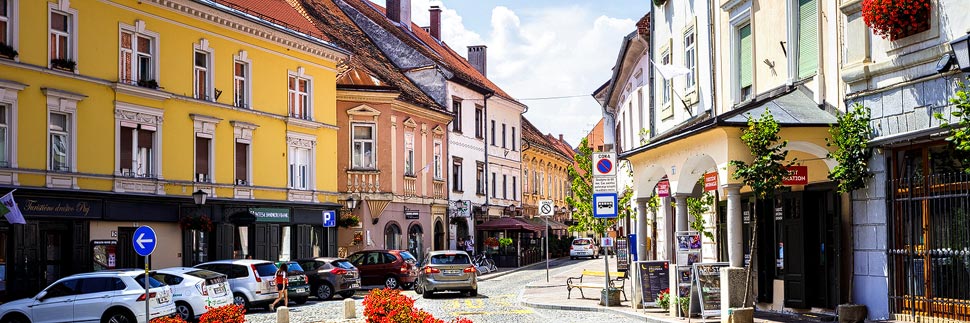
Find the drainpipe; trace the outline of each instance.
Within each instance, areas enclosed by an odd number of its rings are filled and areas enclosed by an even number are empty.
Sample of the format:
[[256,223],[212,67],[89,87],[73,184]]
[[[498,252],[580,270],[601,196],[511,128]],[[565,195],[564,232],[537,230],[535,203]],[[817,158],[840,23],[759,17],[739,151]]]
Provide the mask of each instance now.
[[489,194],[489,178],[488,174],[490,169],[488,160],[489,158],[489,143],[488,120],[489,116],[488,111],[488,99],[492,97],[495,93],[487,93],[483,95],[483,119],[484,125],[482,125],[484,137],[483,139],[485,148],[484,153],[484,173],[483,177],[484,181],[483,185],[484,187],[485,202],[484,204],[486,213],[485,214],[486,219],[489,217],[488,212],[489,203],[490,199]]

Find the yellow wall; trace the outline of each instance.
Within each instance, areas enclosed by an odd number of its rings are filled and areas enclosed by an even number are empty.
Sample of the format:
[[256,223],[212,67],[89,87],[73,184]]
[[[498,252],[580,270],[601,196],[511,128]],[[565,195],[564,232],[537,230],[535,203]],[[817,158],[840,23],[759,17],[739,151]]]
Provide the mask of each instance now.
[[[200,114],[223,119],[216,127],[215,144],[215,178],[219,197],[231,197],[234,171],[234,136],[231,121],[241,121],[258,125],[253,137],[251,167],[256,199],[285,199],[288,174],[286,132],[291,131],[316,136],[316,190],[320,201],[335,201],[331,193],[336,191],[336,134],[335,93],[335,61],[282,45],[144,1],[125,0],[109,1],[71,1],[70,6],[78,11],[78,44],[77,75],[48,69],[48,1],[19,0],[19,62],[0,59],[0,78],[29,85],[18,95],[18,168],[42,171],[40,175],[19,174],[20,183],[25,186],[43,186],[45,182],[47,136],[46,97],[41,89],[47,87],[87,95],[78,103],[77,118],[78,183],[81,189],[111,190],[115,169],[115,102],[123,102],[164,110],[161,144],[162,168],[166,194],[187,195],[193,191],[191,183],[194,166],[194,124],[189,114]],[[111,87],[119,78],[119,24],[135,25],[136,20],[144,21],[146,30],[159,34],[160,67],[155,77],[163,91],[173,96],[163,101],[118,93]],[[312,79],[313,119],[319,122],[317,129],[303,128],[284,121],[287,113],[287,73],[297,71],[301,66]],[[223,92],[217,103],[192,99],[192,67],[193,45],[206,38],[214,52],[214,87]],[[252,95],[254,111],[233,107],[232,58],[244,49],[252,63]],[[190,3],[189,7],[213,10],[201,4]],[[280,35],[284,33],[262,27],[271,34]],[[320,44],[309,44],[311,48],[326,50]]]

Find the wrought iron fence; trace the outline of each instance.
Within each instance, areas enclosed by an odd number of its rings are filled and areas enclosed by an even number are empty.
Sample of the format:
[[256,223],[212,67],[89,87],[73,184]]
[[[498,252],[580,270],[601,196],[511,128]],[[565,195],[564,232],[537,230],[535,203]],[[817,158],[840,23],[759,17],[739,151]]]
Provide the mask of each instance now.
[[970,321],[970,175],[962,173],[948,173],[891,180],[891,214],[888,218],[888,262],[890,309],[900,319],[923,321],[928,317]]

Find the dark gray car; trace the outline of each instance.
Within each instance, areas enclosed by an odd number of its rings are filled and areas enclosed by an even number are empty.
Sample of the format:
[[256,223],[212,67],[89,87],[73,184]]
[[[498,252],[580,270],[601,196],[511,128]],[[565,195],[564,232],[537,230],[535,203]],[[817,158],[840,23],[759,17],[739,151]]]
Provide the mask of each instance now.
[[311,286],[311,294],[322,300],[327,300],[337,294],[345,298],[349,298],[353,296],[360,287],[360,277],[358,269],[346,259],[342,258],[322,257],[296,260],[303,268]]
[[477,272],[475,266],[471,263],[471,259],[466,252],[455,250],[447,250],[443,251],[433,251],[427,254],[420,265],[418,277],[415,283],[415,291],[425,297],[431,296],[434,292],[449,291],[460,291],[468,296],[477,296]]

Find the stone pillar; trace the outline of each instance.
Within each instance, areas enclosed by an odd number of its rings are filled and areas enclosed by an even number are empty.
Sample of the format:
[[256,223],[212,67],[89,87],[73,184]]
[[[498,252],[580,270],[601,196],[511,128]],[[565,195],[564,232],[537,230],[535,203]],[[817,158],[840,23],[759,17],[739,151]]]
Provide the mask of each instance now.
[[647,198],[637,198],[636,201],[637,206],[636,237],[636,250],[639,261],[649,260],[648,254],[649,250],[647,247],[648,230],[649,220],[647,203],[649,199]]
[[676,231],[685,231],[689,230],[689,224],[687,203],[686,200],[689,195],[682,193],[678,193],[673,196],[675,200],[676,210]]
[[731,267],[743,267],[743,252],[742,213],[741,198],[740,194],[741,184],[726,184],[722,186],[726,194],[727,204],[727,239],[728,243],[727,247],[729,256],[729,263]]

